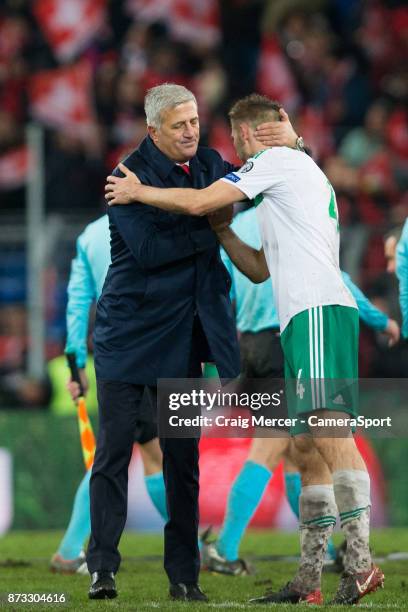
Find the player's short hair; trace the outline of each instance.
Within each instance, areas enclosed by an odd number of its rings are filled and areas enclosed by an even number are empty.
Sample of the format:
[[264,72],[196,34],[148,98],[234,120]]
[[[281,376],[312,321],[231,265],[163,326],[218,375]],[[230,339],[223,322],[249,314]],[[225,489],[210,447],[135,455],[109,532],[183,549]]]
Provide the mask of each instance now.
[[183,103],[192,101],[197,105],[196,99],[193,93],[185,87],[172,83],[165,83],[149,89],[145,97],[144,106],[147,125],[152,127],[159,128],[161,124],[162,112],[166,109],[173,108]]
[[249,124],[254,127],[257,125],[266,121],[280,121],[280,116],[279,111],[282,106],[276,101],[272,100],[265,96],[253,93],[234,103],[228,114],[231,122],[244,122]]

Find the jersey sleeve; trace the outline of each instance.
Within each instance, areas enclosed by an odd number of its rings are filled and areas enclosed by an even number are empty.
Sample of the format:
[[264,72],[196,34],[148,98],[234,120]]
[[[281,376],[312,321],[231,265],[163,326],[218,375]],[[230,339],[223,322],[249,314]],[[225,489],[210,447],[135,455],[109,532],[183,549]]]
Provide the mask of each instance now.
[[374,306],[364,294],[352,281],[348,273],[342,272],[343,279],[356,301],[359,312],[359,316],[364,323],[375,330],[384,331],[388,325],[389,317]]
[[401,237],[397,245],[396,254],[396,272],[399,282],[399,298],[402,317],[402,327],[401,329],[403,338],[408,339],[408,218],[405,223]]
[[278,184],[282,179],[282,174],[279,169],[278,157],[272,151],[272,149],[267,149],[250,158],[239,170],[230,172],[226,176],[221,179],[227,183],[232,184],[250,199],[254,199],[266,190],[271,188]]
[[87,341],[89,314],[91,305],[96,298],[96,290],[85,249],[83,243],[83,234],[77,239],[77,249],[76,256],[71,265],[71,270],[68,287],[68,301],[66,314],[67,334],[67,340],[65,349],[65,353],[74,352],[76,355],[77,366],[81,368],[85,367],[87,355]]

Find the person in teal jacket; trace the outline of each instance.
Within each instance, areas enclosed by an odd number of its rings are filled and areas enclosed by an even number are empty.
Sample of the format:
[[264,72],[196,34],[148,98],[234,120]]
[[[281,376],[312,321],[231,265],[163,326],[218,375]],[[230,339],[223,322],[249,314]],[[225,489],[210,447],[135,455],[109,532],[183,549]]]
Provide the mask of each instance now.
[[[208,531],[202,547],[202,565],[212,571],[232,575],[241,575],[250,573],[250,568],[246,562],[238,556],[240,543],[247,527],[259,504],[268,483],[278,462],[276,454],[276,438],[254,438],[247,458],[230,491],[222,528],[216,542],[208,543]],[[226,253],[222,249],[222,259],[232,279],[231,298],[235,305],[237,327],[240,334],[240,343],[242,371],[247,378],[283,378],[283,356],[279,338],[279,321],[275,307],[272,284],[270,278],[259,284],[254,284],[234,266]],[[382,332],[388,336],[390,347],[399,340],[399,327],[397,323],[375,307],[353,282],[347,273],[342,272],[344,280],[354,297],[357,303],[361,320],[376,331]],[[260,249],[262,245],[255,208],[253,207],[235,216],[231,227],[240,239],[254,248]],[[300,475],[295,465],[285,455],[285,479],[287,499],[293,512],[299,517],[299,498],[301,490],[301,482]],[[332,545],[328,550],[333,559],[336,549]],[[406,250],[408,258],[408,240]]]
[[[72,262],[68,288],[66,353],[75,353],[81,380],[85,393],[88,389],[88,378],[85,372],[87,360],[87,344],[89,317],[91,306],[100,296],[110,261],[110,240],[108,216],[104,216],[89,224],[77,239],[75,258]],[[89,481],[91,473],[90,468],[82,480],[76,493],[69,525],[57,551],[51,559],[50,568],[53,572],[74,573],[87,573],[87,568],[82,547],[90,532],[90,512]],[[135,432],[135,441],[139,443],[144,467],[146,489],[154,505],[164,520],[167,521],[165,490],[162,471],[162,456],[157,435],[156,425],[140,423]],[[69,379],[67,386],[73,400],[79,397],[79,385]]]
[[399,298],[402,317],[402,326],[401,330],[403,339],[408,339],[408,218],[407,218],[404,225],[400,239],[398,242],[396,252],[396,272],[399,282]]

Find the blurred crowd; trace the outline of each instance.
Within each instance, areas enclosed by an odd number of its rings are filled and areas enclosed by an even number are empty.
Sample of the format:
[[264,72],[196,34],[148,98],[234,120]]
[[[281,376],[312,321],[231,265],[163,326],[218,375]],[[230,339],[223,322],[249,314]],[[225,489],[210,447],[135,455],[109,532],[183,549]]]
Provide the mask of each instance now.
[[[23,213],[25,205],[24,194],[28,167],[25,128],[30,120],[40,121],[45,127],[45,166],[46,210],[51,213],[82,213],[93,219],[103,210],[103,187],[105,177],[120,158],[139,143],[147,131],[142,103],[148,87],[172,81],[189,86],[198,98],[203,143],[217,148],[226,159],[237,162],[230,140],[226,112],[235,99],[256,90],[280,101],[336,190],[343,234],[342,249],[343,266],[376,303],[396,316],[395,281],[384,273],[383,234],[403,222],[408,213],[408,73],[405,60],[408,54],[408,9],[402,0],[4,0],[0,6],[0,215]],[[367,366],[363,376],[376,371],[373,364],[381,355],[363,335]],[[0,326],[7,315],[0,311]],[[4,362],[0,345],[0,365]]]

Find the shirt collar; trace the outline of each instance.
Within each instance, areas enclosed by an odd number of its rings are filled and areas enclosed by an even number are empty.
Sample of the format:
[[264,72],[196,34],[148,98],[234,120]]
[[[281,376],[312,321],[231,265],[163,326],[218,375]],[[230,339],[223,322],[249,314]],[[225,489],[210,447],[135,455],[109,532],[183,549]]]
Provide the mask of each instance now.
[[[142,142],[139,148],[141,154],[146,160],[157,172],[162,180],[167,179],[172,170],[176,167],[177,164],[168,158],[153,142],[149,135]],[[195,155],[188,163],[192,171],[197,165],[202,166]]]

